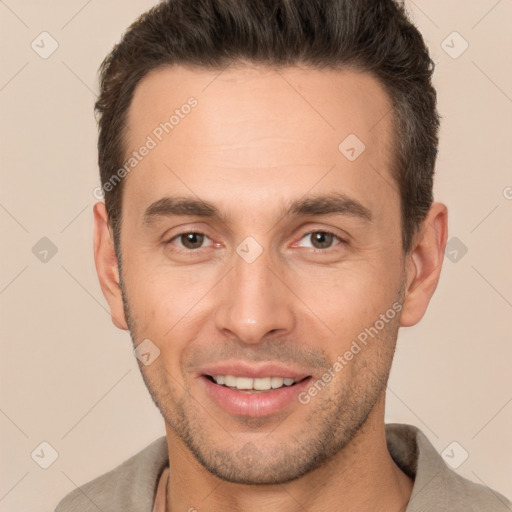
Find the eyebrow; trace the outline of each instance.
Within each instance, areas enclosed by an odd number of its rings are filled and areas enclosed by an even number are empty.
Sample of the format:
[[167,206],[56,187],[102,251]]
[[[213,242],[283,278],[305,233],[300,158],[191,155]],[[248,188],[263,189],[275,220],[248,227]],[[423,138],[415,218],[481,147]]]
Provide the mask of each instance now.
[[[281,217],[295,217],[317,215],[335,214],[358,218],[367,222],[372,222],[372,211],[357,200],[343,193],[332,193],[332,194],[312,196],[292,201],[285,210]],[[143,217],[143,225],[150,227],[157,218],[173,216],[192,216],[216,219],[225,223],[227,219],[216,206],[209,202],[199,199],[184,197],[163,197],[150,205],[145,211]]]

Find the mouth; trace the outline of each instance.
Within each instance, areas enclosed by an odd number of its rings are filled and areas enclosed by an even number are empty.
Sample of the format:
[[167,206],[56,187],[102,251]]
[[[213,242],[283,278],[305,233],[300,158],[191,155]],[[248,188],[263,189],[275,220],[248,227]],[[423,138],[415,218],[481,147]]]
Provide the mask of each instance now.
[[290,387],[310,377],[294,378],[271,376],[254,378],[241,376],[225,375],[205,375],[205,377],[215,384],[228,388],[232,390],[250,394],[255,393],[264,393],[280,389],[284,387]]
[[207,398],[224,412],[232,416],[253,417],[259,417],[270,416],[281,412],[286,409],[291,412],[292,408],[303,407],[298,399],[298,395],[305,390],[312,380],[312,376],[291,371],[281,367],[269,365],[257,368],[241,365],[228,365],[204,370],[199,373],[198,380]]

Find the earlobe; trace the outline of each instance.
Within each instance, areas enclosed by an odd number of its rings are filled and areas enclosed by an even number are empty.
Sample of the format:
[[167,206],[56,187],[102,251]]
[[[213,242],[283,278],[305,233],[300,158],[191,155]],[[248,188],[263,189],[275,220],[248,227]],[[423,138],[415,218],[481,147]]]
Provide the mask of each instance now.
[[406,257],[406,273],[407,281],[402,312],[399,325],[406,327],[417,324],[423,317],[438,283],[442,266],[447,238],[447,207],[441,203],[433,203],[428,214],[414,240],[412,249]]
[[95,203],[93,210],[94,214],[94,252],[95,264],[102,291],[109,305],[113,324],[119,328],[124,330],[128,330],[127,324],[124,312],[120,282],[118,263],[108,222],[108,217],[104,202]]

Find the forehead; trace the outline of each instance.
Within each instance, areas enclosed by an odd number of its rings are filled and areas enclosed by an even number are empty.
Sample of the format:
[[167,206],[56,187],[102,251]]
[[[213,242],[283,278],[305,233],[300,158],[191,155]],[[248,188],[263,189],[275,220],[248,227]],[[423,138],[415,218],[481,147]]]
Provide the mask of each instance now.
[[[245,133],[252,139],[257,135],[273,134],[284,129],[283,135],[303,136],[311,139],[319,128],[322,134],[335,141],[349,130],[370,143],[389,127],[391,104],[390,99],[378,81],[370,74],[350,69],[338,70],[321,70],[296,68],[275,69],[258,66],[240,65],[222,70],[212,70],[172,66],[156,69],[149,73],[137,86],[128,112],[128,142],[134,142],[137,137],[150,132],[157,126],[165,121],[192,96],[197,99],[199,108],[195,109],[193,119],[199,123],[204,120],[212,128],[221,128],[209,133],[208,143],[220,143],[233,136],[242,141]],[[250,130],[235,131],[234,125],[251,120]],[[305,122],[297,125],[297,119]]]
[[[152,148],[137,164],[136,170],[127,176],[126,193],[146,203],[164,195],[162,187],[179,187],[181,193],[199,193],[206,196],[223,180],[227,194],[230,187],[238,187],[237,194],[243,189],[251,200],[269,201],[269,188],[302,194],[317,181],[320,189],[341,188],[355,196],[363,192],[370,203],[378,201],[380,196],[394,193],[382,189],[383,180],[392,183],[389,170],[392,154],[392,111],[390,99],[378,81],[369,74],[353,70],[317,70],[297,68],[274,69],[246,65],[219,70],[194,69],[180,66],[166,67],[152,71],[138,85],[128,112],[125,146],[127,158],[150,140]],[[335,166],[335,172],[325,173]]]

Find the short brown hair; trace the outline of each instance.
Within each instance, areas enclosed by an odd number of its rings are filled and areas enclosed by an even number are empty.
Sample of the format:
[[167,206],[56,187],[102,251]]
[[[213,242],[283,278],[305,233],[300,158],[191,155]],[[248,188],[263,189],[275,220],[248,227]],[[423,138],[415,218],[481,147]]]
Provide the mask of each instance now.
[[104,187],[123,164],[125,154],[124,141],[127,113],[136,87],[143,77],[156,68],[173,64],[196,66],[211,69],[221,69],[235,62],[247,61],[275,67],[301,65],[318,69],[352,67],[372,74],[384,87],[393,102],[394,148],[392,175],[398,186],[401,200],[402,230],[402,244],[404,252],[410,251],[413,236],[422,223],[433,201],[433,178],[438,142],[439,118],[436,106],[436,93],[431,81],[434,66],[422,37],[417,29],[408,19],[403,7],[393,0],[165,0],[136,19],[100,66],[100,94],[95,106],[99,124],[98,159],[103,193],[116,248],[119,254],[123,181],[113,187]]

